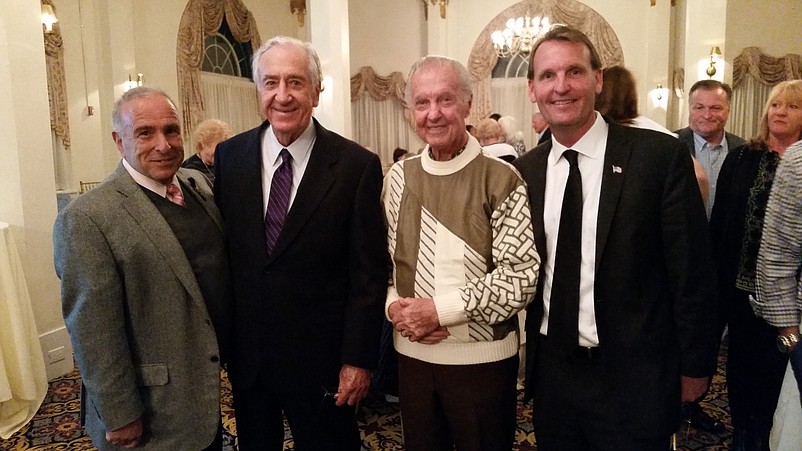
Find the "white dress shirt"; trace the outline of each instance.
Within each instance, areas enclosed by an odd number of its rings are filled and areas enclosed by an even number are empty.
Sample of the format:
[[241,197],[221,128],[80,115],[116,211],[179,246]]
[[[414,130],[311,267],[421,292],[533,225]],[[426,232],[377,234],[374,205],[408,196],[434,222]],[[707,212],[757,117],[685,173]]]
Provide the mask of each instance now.
[[[596,111],[596,119],[590,130],[570,148],[578,152],[578,162],[582,179],[582,193],[583,199],[581,261],[580,278],[579,339],[578,345],[588,347],[599,346],[599,342],[595,318],[594,291],[597,219],[598,215],[601,186],[608,132],[608,126],[600,114]],[[548,335],[548,322],[550,307],[550,300],[562,203],[570,166],[567,160],[562,157],[563,152],[568,149],[552,135],[552,147],[547,163],[544,214],[544,229],[546,237],[547,259],[543,262],[545,278],[543,288],[544,314],[539,333]]]
[[[167,186],[159,182],[154,180],[139,172],[129,164],[125,158],[122,158],[123,165],[128,172],[137,184],[167,199]],[[175,184],[179,189],[183,196],[183,190],[175,174],[169,184]]]
[[270,194],[273,174],[283,162],[280,156],[281,149],[286,148],[292,157],[293,176],[288,207],[288,212],[296,196],[298,187],[302,179],[316,138],[314,123],[310,118],[309,125],[297,139],[288,146],[284,146],[279,143],[274,133],[272,125],[268,127],[262,138],[262,169],[263,211],[263,217],[266,213]]

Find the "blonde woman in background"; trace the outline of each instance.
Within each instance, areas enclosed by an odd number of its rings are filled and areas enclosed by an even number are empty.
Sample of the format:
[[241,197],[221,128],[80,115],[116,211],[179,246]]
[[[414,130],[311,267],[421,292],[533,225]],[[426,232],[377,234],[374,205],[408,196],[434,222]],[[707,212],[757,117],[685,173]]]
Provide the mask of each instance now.
[[755,315],[748,299],[756,294],[756,265],[768,200],[777,167],[787,148],[802,138],[802,80],[781,82],[772,89],[760,120],[758,135],[749,142],[730,151],[725,160],[719,175],[710,224],[714,255],[717,265],[720,294],[719,310],[728,323],[729,339],[727,362],[727,382],[734,432],[733,449],[767,451],[772,422],[789,356],[777,348],[777,329]]
[[194,138],[196,153],[184,161],[181,166],[185,168],[195,169],[201,172],[214,184],[214,155],[217,144],[233,136],[233,132],[227,123],[218,119],[207,119],[199,124],[195,129]]

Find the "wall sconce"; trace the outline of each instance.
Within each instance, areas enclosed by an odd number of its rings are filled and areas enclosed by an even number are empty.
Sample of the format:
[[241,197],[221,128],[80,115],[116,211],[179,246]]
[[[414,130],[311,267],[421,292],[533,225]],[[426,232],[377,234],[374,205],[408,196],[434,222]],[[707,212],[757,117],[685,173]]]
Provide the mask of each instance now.
[[662,89],[663,90],[662,84],[658,83],[657,86],[656,99],[659,101],[663,99]]
[[53,28],[53,24],[57,23],[58,21],[57,17],[56,17],[52,6],[47,4],[41,4],[41,20],[45,28],[48,33],[52,32]]
[[136,87],[142,86],[144,83],[144,77],[143,73],[138,73],[136,78],[134,81],[129,73],[128,80],[124,86],[124,91],[127,91]]
[[721,49],[717,46],[711,47],[710,58],[710,64],[706,71],[707,75],[711,78],[717,73],[716,64],[718,60],[722,55]]

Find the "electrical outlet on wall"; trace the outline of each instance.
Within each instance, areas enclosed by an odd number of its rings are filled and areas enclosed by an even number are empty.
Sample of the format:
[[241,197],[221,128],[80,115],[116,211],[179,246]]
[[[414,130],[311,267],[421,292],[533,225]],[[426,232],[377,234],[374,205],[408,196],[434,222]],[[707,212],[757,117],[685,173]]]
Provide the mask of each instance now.
[[66,357],[65,347],[63,346],[48,351],[48,363],[51,364],[64,360]]

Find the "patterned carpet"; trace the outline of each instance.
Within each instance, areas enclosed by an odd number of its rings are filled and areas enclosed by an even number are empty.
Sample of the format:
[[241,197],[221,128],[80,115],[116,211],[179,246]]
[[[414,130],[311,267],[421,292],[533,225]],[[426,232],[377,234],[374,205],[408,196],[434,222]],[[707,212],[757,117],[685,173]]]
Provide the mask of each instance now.
[[[32,422],[7,440],[0,439],[0,449],[20,451],[51,450],[78,451],[95,449],[79,425],[79,399],[80,377],[77,370],[51,382],[45,401]],[[728,411],[726,387],[723,372],[723,360],[720,356],[718,373],[713,379],[711,392],[702,404],[705,410],[727,426],[727,431],[720,435],[699,431],[692,427],[683,426],[677,434],[677,449],[685,451],[722,451],[730,449],[732,429]],[[397,404],[388,403],[377,398],[369,398],[360,409],[359,420],[365,450],[404,450],[401,435],[401,422]],[[521,403],[522,394],[519,390],[518,423],[513,450],[528,451],[537,450],[532,429],[532,407]],[[227,378],[223,374],[223,394],[224,450],[234,451],[236,430],[233,412],[231,390]],[[286,429],[285,451],[294,449],[290,431]]]

